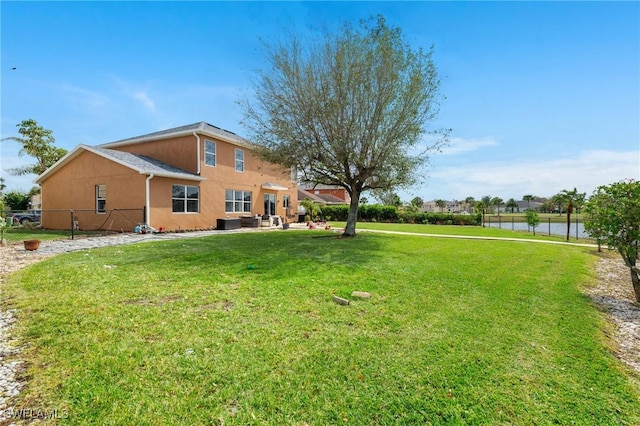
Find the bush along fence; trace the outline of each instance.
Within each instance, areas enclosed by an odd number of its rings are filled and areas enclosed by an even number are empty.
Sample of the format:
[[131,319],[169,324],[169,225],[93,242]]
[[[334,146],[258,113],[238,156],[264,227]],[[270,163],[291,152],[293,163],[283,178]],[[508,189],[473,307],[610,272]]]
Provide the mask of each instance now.
[[[394,206],[374,204],[359,205],[358,220],[366,222],[377,222],[400,223],[423,224],[462,225],[480,226],[482,223],[482,218],[481,214],[462,215],[446,213],[424,212],[419,212],[407,210]],[[346,221],[349,209],[349,205],[326,205],[321,207],[321,217],[327,220]]]
[[115,209],[97,213],[95,209],[89,210],[34,210],[27,212],[16,212],[6,211],[5,218],[4,238],[8,244],[18,243],[25,240],[38,239],[42,240],[63,239],[86,235],[101,235],[111,233],[133,232],[136,226],[144,222],[144,209]]

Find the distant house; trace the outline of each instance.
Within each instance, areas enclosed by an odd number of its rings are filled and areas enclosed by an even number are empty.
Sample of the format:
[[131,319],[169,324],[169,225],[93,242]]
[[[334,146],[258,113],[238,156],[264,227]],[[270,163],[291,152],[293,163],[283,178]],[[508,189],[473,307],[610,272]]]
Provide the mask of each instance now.
[[299,185],[299,200],[301,201],[306,198],[310,198],[321,204],[349,204],[351,201],[351,197],[345,188],[339,186],[319,185],[312,185]]
[[538,211],[537,210],[543,205],[543,203],[535,201],[530,201],[520,200],[522,201],[517,201],[518,206],[517,211],[520,212],[525,212],[529,210],[529,209]]
[[422,210],[426,212],[449,213],[457,213],[465,211],[465,206],[462,202],[444,200],[445,204],[442,208],[436,204],[436,200],[431,200],[433,201],[428,201],[423,204]]
[[[169,230],[214,228],[217,219],[259,215],[292,215],[297,209],[297,185],[292,179],[291,171],[259,159],[255,154],[251,143],[235,134],[204,122],[200,122],[96,146],[79,145],[36,179],[42,190],[42,226],[51,229],[69,229],[69,215],[53,214],[55,210],[84,212],[76,225],[81,229],[100,229],[109,218],[111,229],[133,230],[138,222]],[[138,209],[141,213],[135,216],[111,213]]]

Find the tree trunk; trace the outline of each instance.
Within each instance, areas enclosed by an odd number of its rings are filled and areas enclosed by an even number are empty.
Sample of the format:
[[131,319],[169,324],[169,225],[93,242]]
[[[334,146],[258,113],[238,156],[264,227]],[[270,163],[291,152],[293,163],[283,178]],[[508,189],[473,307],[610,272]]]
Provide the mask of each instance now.
[[354,237],[356,234],[356,225],[358,213],[359,201],[360,197],[360,193],[353,189],[351,196],[351,200],[348,214],[346,227],[344,232],[341,236],[348,237]]
[[569,241],[570,239],[570,227],[571,223],[570,220],[573,208],[573,204],[570,202],[567,208],[567,232],[566,241]]
[[637,272],[636,268],[630,268],[630,273],[636,300],[636,302],[640,303],[640,277]]
[[634,251],[631,256],[627,253],[620,247],[618,247],[618,251],[622,257],[625,264],[630,270],[631,279],[634,291],[636,302],[640,302],[640,268],[637,267],[637,251]]

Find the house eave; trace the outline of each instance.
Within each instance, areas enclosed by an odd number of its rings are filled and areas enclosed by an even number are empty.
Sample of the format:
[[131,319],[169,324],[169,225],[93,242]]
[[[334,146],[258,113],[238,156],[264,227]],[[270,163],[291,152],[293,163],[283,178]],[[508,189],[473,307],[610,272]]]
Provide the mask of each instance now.
[[[186,130],[173,133],[147,137],[142,137],[138,139],[134,139],[114,142],[98,145],[101,148],[115,148],[142,143],[150,142],[187,136],[193,136],[195,130]],[[251,149],[256,148],[252,143],[243,139],[241,140],[208,131],[204,129],[197,129],[195,133],[208,137],[223,141],[238,146]]]
[[160,177],[176,179],[195,181],[203,181],[208,180],[204,177],[193,175],[186,175],[175,173],[171,173],[152,171],[145,171],[143,170],[138,173],[146,176],[153,175],[156,177]]

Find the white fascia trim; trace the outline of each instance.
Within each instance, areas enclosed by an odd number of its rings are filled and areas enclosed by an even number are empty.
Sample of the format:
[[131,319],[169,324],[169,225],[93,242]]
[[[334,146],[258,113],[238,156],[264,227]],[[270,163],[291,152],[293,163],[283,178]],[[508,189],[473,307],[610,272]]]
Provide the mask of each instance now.
[[162,177],[169,178],[186,180],[195,181],[204,181],[208,179],[200,176],[193,176],[176,173],[167,172],[149,171],[140,170],[139,173],[145,175],[153,175],[156,177]]
[[244,139],[240,140],[204,130],[187,130],[174,133],[161,135],[150,137],[137,139],[126,141],[109,143],[98,145],[101,148],[110,148],[131,145],[140,143],[185,136],[193,135],[194,132],[216,139],[224,141],[234,145],[252,149],[256,147]]

